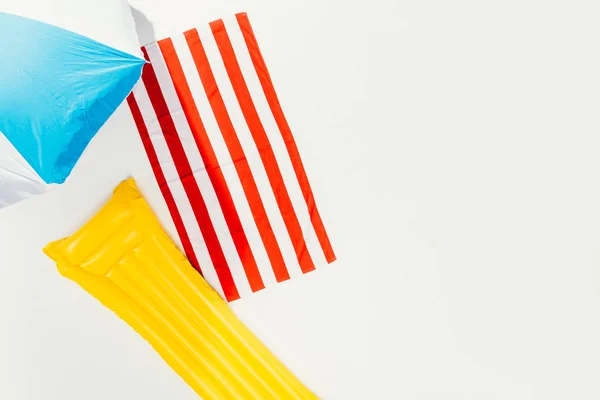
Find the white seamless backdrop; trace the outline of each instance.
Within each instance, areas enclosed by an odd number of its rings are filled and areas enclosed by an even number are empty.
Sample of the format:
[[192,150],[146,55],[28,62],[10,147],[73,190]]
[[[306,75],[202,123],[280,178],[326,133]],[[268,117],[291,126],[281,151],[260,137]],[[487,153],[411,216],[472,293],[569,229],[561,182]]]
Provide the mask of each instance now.
[[[600,33],[597,1],[503,1],[379,0],[364,2],[335,0],[249,1],[247,8],[297,140],[323,216],[340,260],[327,268],[231,305],[237,314],[320,397],[329,400],[551,400],[600,398],[600,311],[600,156],[600,73],[597,43]],[[132,174],[170,234],[175,233],[126,106],[121,108],[96,137],[65,186],[0,212],[0,399],[15,400],[191,400],[197,397],[132,330],[73,283],[61,277],[40,250],[47,242],[71,233],[96,211],[119,181]],[[177,15],[176,1],[163,3],[166,15]],[[197,24],[207,22],[198,8]],[[185,10],[186,22],[195,10]],[[140,29],[152,37],[152,28]]]

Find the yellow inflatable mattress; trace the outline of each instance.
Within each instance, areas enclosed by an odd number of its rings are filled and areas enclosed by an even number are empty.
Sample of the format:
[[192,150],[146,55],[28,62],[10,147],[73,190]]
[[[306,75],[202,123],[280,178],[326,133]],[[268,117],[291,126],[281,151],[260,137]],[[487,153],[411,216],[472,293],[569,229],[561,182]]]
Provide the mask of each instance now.
[[60,274],[72,280],[114,312],[147,340],[168,364],[205,400],[242,399],[317,399],[236,317],[216,292],[212,290],[165,233],[148,205],[139,192],[133,180],[129,179],[118,186],[109,202],[85,225],[72,236],[49,244],[45,249],[46,254],[56,261]]

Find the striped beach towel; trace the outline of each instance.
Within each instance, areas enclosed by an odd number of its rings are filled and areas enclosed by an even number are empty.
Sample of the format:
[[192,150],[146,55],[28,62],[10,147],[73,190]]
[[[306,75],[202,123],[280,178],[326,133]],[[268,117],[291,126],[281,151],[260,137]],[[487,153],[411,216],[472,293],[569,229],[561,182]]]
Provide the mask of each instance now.
[[174,222],[184,250],[191,263],[226,300],[231,301],[274,284],[314,270],[318,266],[333,262],[335,255],[317,207],[296,144],[281,107],[247,15],[242,13],[145,46],[142,50],[149,63],[144,67],[142,78],[128,99],[129,105],[157,180]]

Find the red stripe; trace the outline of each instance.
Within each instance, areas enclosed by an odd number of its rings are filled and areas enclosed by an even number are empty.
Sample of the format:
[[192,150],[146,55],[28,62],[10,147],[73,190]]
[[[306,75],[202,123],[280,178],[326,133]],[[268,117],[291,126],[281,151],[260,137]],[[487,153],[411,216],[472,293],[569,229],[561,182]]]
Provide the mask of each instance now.
[[237,20],[246,43],[250,55],[267,100],[283,138],[285,143],[297,178],[310,214],[312,223],[328,263],[335,261],[336,257],[314,199],[313,193],[294,138],[278,98],[267,67],[261,52],[250,22],[246,13],[241,13],[236,15]]
[[150,139],[149,134],[138,105],[132,92],[127,99],[131,111],[152,168],[160,189],[163,195],[183,246],[184,251],[192,266],[202,274],[201,269],[184,224],[172,194],[168,186],[154,148]]
[[257,146],[269,180],[295,250],[301,268],[304,273],[314,270],[315,266],[306,246],[299,222],[296,215],[272,148],[258,114],[240,68],[223,21],[219,20],[210,24],[212,31],[237,98],[251,133]]
[[245,270],[251,288],[253,292],[264,289],[265,287],[258,268],[229,189],[207,134],[194,100],[178,56],[171,39],[165,39],[158,42],[182,107],[199,151],[205,165],[206,171],[215,190],[231,235]]
[[222,135],[232,158],[254,219],[270,259],[274,273],[278,282],[291,278],[287,270],[277,241],[267,216],[266,211],[245,155],[216,82],[203,46],[196,29],[185,32],[185,36],[201,80]]
[[[210,254],[215,269],[227,300],[232,301],[240,297],[213,225],[209,215],[207,207],[199,188],[181,142],[152,65],[145,65],[142,77],[160,125],[179,176],[189,200]],[[147,50],[142,48],[145,58],[149,61]]]

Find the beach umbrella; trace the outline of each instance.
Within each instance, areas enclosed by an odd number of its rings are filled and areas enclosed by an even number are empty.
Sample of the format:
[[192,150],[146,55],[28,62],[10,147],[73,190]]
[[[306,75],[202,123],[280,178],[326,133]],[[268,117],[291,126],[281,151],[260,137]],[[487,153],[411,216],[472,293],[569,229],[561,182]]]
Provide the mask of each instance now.
[[[0,207],[7,206],[31,195],[43,192],[48,184],[59,184],[64,182],[90,141],[127,96],[139,78],[145,61],[140,56],[132,17],[126,3],[119,0],[85,2],[86,10],[72,1],[61,0],[51,3],[58,8],[51,12],[40,0],[27,0],[7,8],[0,2],[0,120],[0,132],[3,136],[0,141]],[[122,25],[122,29],[110,30],[111,25]],[[33,19],[30,15],[44,20]]]

